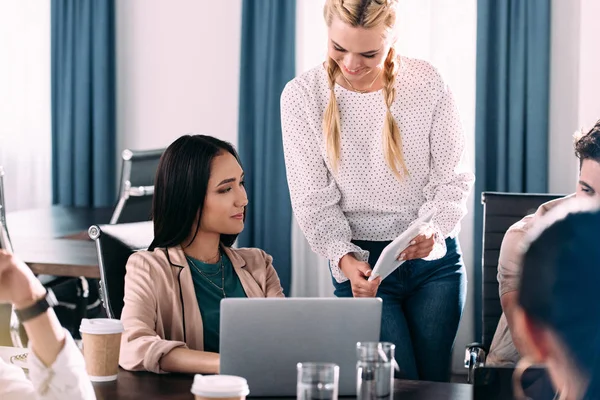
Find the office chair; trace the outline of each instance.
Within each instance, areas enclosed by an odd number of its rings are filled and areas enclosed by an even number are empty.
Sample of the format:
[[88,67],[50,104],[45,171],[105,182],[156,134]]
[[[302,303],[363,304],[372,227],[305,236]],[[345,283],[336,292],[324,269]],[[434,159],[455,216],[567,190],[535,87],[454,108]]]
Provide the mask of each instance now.
[[502,313],[499,291],[499,284],[497,280],[498,262],[502,240],[506,232],[511,226],[527,215],[534,213],[538,207],[547,202],[563,196],[552,194],[539,194],[483,192],[481,199],[484,209],[483,227],[482,264],[482,333],[481,342],[467,345],[465,355],[465,368],[469,368],[468,377],[469,383],[473,383],[474,369],[484,366],[486,357]]
[[109,225],[92,225],[88,231],[89,237],[95,241],[101,278],[100,283],[100,296],[108,318],[119,319],[123,308],[124,288],[124,282],[127,261],[130,255],[139,250],[145,250],[152,242],[154,235],[152,221]]
[[150,217],[152,201],[152,196],[154,192],[154,179],[159,160],[165,149],[140,151],[124,150],[122,153],[122,164],[120,190],[120,196],[110,221],[111,224],[148,221]]

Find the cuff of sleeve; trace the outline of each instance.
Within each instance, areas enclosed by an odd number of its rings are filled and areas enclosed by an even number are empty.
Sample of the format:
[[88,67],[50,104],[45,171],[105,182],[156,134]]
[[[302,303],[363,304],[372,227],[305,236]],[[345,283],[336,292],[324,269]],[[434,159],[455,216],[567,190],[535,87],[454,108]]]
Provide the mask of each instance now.
[[518,279],[516,282],[504,283],[499,284],[499,296],[501,297],[505,294],[516,291],[518,291],[518,285],[519,287]]
[[45,393],[51,385],[57,371],[60,371],[61,381],[73,383],[78,382],[83,394],[85,391],[82,385],[87,385],[87,392],[92,391],[87,375],[85,367],[85,362],[82,353],[72,338],[69,332],[64,329],[65,337],[65,343],[52,365],[48,367],[41,361],[29,344],[29,353],[27,359],[29,370],[29,377],[38,393]]
[[65,344],[57,356],[53,364],[48,369],[38,357],[29,344],[29,353],[26,361],[39,370],[52,369],[68,365],[75,365],[86,366],[81,352],[75,343],[70,334],[67,330],[64,330],[65,336]]
[[149,372],[153,372],[159,374],[165,374],[169,372],[160,369],[160,359],[171,351],[176,348],[182,347],[187,348],[186,344],[183,342],[176,341],[158,340],[151,345],[148,350],[144,358],[143,363],[144,368]]
[[447,248],[446,250],[446,245],[445,238],[441,232],[440,228],[434,226],[434,246],[431,252],[427,257],[423,258],[423,260],[428,261],[437,260],[443,258],[446,254]]
[[511,272],[503,273],[505,269],[502,263],[502,260],[499,261],[497,279],[499,286],[499,296],[501,297],[505,294],[510,292],[517,291],[519,286],[519,275]]
[[357,246],[349,242],[337,242],[331,246],[328,252],[331,262],[330,266],[332,275],[336,282],[341,283],[347,281],[348,279],[339,267],[339,262],[341,258],[347,254],[352,253],[358,261],[368,262],[369,256],[369,252],[364,250]]

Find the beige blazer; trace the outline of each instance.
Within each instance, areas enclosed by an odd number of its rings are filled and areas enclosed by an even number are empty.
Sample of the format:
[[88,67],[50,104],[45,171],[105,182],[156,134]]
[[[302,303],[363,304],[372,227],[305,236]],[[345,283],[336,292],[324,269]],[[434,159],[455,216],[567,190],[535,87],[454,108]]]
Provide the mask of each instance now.
[[[121,317],[125,330],[122,336],[119,364],[125,369],[134,371],[145,370],[157,373],[165,373],[159,367],[160,358],[178,346],[196,350],[203,350],[203,324],[189,266],[181,246],[172,248],[137,252],[129,258],[126,268],[124,304]],[[229,258],[248,297],[284,297],[278,276],[272,264],[272,257],[260,249],[250,248],[236,249],[224,247],[224,251]]]

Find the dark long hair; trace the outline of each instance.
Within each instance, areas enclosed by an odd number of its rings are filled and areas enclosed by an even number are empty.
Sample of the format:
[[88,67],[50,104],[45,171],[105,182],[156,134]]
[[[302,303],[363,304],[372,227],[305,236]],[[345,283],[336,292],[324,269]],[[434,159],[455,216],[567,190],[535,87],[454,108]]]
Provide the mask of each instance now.
[[518,297],[520,305],[532,321],[550,329],[558,335],[567,347],[567,351],[574,360],[574,364],[591,379],[590,387],[597,388],[600,381],[600,303],[600,211],[589,210],[572,212],[550,224],[531,244],[524,256],[522,275]]
[[[179,138],[168,147],[161,157],[156,174],[152,210],[152,218],[154,226],[154,239],[148,250],[152,251],[158,247],[166,248],[181,245],[185,247],[191,243],[184,243],[194,227],[195,231],[192,242],[198,232],[199,228],[210,176],[212,159],[226,152],[230,153],[240,162],[239,157],[233,146],[229,143],[213,137],[204,135],[186,135]],[[224,245],[229,247],[235,242],[237,235],[221,234],[221,241]],[[196,227],[192,226],[198,216]]]

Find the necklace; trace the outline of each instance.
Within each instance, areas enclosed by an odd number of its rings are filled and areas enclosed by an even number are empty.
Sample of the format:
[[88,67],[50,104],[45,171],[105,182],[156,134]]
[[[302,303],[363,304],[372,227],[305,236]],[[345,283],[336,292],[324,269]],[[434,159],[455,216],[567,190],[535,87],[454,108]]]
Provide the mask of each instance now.
[[377,80],[381,73],[382,69],[379,69],[379,71],[367,89],[361,90],[355,88],[351,83],[345,76],[342,72],[341,74],[346,83],[350,86],[352,90],[361,94],[364,94],[369,92],[373,85],[376,80]]
[[213,256],[208,259],[204,259],[196,258],[198,260],[206,264],[214,264],[208,260],[210,260],[215,259],[213,258],[217,257],[217,263],[219,262],[221,255],[221,253],[219,249],[218,252],[215,256]]
[[[209,282],[209,283],[220,291],[222,292],[223,298],[227,298],[224,288],[224,270],[223,255],[220,256],[220,266],[218,271],[214,274],[207,274],[200,270],[195,264],[192,259],[191,259],[186,255],[188,261],[200,274],[203,278]],[[219,274],[219,271],[221,274],[221,286],[214,283],[210,278]]]

